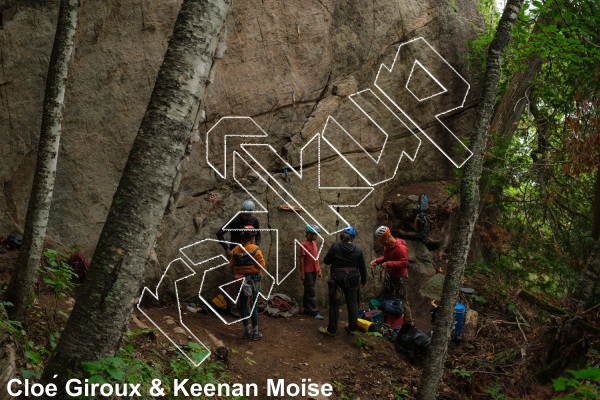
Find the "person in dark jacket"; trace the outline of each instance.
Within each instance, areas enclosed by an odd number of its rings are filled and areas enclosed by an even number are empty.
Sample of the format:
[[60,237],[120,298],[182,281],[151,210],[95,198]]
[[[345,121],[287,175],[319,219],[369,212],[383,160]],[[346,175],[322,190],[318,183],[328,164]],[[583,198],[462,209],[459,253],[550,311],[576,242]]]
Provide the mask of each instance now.
[[327,335],[332,335],[336,334],[339,317],[339,303],[341,298],[337,296],[338,288],[344,293],[348,311],[348,327],[346,328],[348,332],[353,332],[357,330],[358,308],[358,295],[359,285],[363,288],[366,284],[367,273],[364,256],[362,249],[356,244],[353,241],[356,236],[356,232],[352,226],[346,226],[340,234],[340,242],[337,242],[332,245],[324,258],[324,263],[330,265],[331,277],[328,283],[329,289],[329,319],[327,328],[319,328],[320,332]]
[[405,242],[401,239],[393,237],[389,228],[385,226],[380,226],[376,231],[376,235],[384,246],[384,252],[383,256],[371,261],[370,266],[380,265],[385,271],[389,279],[386,280],[386,287],[385,292],[394,296],[402,301],[404,306],[404,323],[409,324],[413,323],[411,311],[407,297],[408,275],[408,250]]
[[216,235],[219,241],[223,241],[225,240],[224,236],[227,231],[231,231],[230,242],[232,242],[228,247],[226,243],[221,243],[221,244],[225,251],[225,255],[228,260],[231,256],[231,251],[238,245],[235,243],[242,243],[242,229],[246,226],[250,225],[256,228],[255,244],[260,247],[261,239],[261,233],[259,229],[259,221],[251,213],[255,210],[255,206],[254,202],[250,200],[245,200],[242,205],[241,210],[235,217],[217,231]]

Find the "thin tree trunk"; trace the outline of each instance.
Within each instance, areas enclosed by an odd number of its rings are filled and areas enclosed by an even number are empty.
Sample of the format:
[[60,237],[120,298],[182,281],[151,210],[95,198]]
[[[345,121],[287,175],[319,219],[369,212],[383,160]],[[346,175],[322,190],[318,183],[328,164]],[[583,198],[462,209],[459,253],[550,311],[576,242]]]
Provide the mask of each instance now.
[[28,206],[24,235],[17,262],[17,266],[11,278],[6,295],[6,300],[12,303],[12,307],[7,308],[10,320],[22,320],[26,306],[30,298],[37,275],[46,232],[55,179],[63,115],[64,101],[68,72],[74,47],[74,38],[78,20],[79,0],[61,0],[56,31],[48,71],[45,93],[41,132],[38,147],[37,160],[33,184]]
[[584,310],[593,294],[595,285],[600,277],[600,240],[597,240],[593,249],[580,275],[578,283],[572,297],[571,303],[576,309],[580,311]]
[[600,239],[600,168],[597,168],[596,175],[595,189],[595,193],[593,203],[593,213],[591,233],[592,238],[596,240]]
[[[498,140],[509,140],[513,135],[516,130],[522,114],[526,106],[529,101],[528,94],[543,64],[543,58],[537,53],[528,57],[524,63],[525,67],[515,72],[511,79],[499,106],[494,115],[490,127],[489,132],[493,139]],[[540,25],[536,24],[531,34],[533,36],[541,33]]]
[[147,260],[168,201],[174,179],[188,142],[194,115],[202,98],[219,36],[232,0],[185,0],[182,4],[149,104],[135,140],[93,257],[89,273],[54,354],[44,371],[43,380],[50,381],[54,375],[59,375],[56,382],[60,388],[68,377],[68,371],[77,370],[81,361],[88,361],[114,355],[138,294],[144,276]]
[[479,212],[479,181],[481,176],[483,155],[486,145],[487,136],[496,98],[504,53],[512,37],[513,28],[524,0],[508,0],[497,28],[496,34],[488,50],[485,75],[483,83],[483,95],[478,107],[470,143],[473,156],[466,166],[461,183],[461,202],[454,234],[449,247],[449,261],[440,304],[440,309],[435,323],[433,336],[417,395],[417,400],[431,400],[435,398],[442,378],[453,319],[455,306],[466,263],[473,231]]

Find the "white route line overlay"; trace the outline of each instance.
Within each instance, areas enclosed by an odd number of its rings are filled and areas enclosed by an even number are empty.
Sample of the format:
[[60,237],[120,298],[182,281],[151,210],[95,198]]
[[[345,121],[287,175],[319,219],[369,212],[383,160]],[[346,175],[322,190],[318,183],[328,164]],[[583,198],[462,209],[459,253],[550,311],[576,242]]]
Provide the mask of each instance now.
[[[455,167],[460,168],[470,159],[473,154],[471,150],[467,148],[457,136],[443,123],[439,117],[455,110],[463,107],[470,89],[470,84],[438,53],[423,37],[419,37],[403,43],[399,46],[391,66],[389,68],[382,63],[375,79],[374,84],[384,95],[413,125],[417,127],[422,134],[429,139],[432,144],[451,162]],[[467,90],[460,105],[440,113],[434,116],[443,127],[458,141],[463,144],[464,147],[469,154],[466,158],[460,165],[456,164],[436,142],[421,129],[419,125],[414,122],[407,114],[377,83],[377,81],[381,72],[384,68],[390,73],[392,72],[395,64],[399,56],[401,48],[406,45],[419,40],[423,41],[448,67],[452,69],[456,74],[467,86]],[[444,92],[431,96],[430,96],[422,100],[419,99],[413,94],[417,100],[422,101],[426,100],[440,94],[445,93]],[[424,66],[419,63],[424,70],[431,76],[433,76]]]
[[[417,100],[421,102],[442,94],[448,92],[447,88],[432,74],[430,73],[428,69],[423,66],[419,60],[415,60],[405,86],[408,92],[410,92]],[[416,94],[412,92],[408,86],[410,82],[416,65],[419,65],[441,88],[441,91],[427,97],[420,99]]]
[[[276,195],[290,206],[292,206],[275,188],[245,160],[241,156],[241,155],[234,150],[233,165],[233,171],[234,179],[251,198],[257,202],[260,206],[264,208],[256,198],[244,187],[242,183],[238,181],[235,175],[235,171],[238,159],[245,164],[247,168],[251,169],[267,187],[273,191]],[[280,279],[279,266],[279,229],[264,229],[270,231],[275,231],[276,235],[276,281],[278,286],[297,268],[296,244],[298,244],[308,251],[297,239],[294,239],[294,266],[284,277]],[[319,234],[317,234],[320,244],[317,256],[314,260],[318,260],[324,245],[324,238]],[[295,215],[299,217],[303,221],[304,225],[310,224],[295,210],[291,208]],[[258,213],[265,213],[269,211],[258,211]],[[312,221],[316,221],[312,217],[311,217]],[[268,176],[273,179],[271,175]]]
[[[322,139],[345,161],[361,178],[371,186],[375,186],[391,180],[396,176],[399,166],[403,156],[406,155],[412,163],[414,161],[422,143],[420,138],[405,124],[403,120],[398,117],[371,89],[365,89],[349,96],[349,98],[352,102],[385,136],[385,139],[378,157],[376,159],[333,117],[330,115],[327,119],[321,135]],[[371,117],[352,97],[368,91],[382,104],[388,109],[393,116],[404,125],[419,143],[413,155],[408,154],[406,151],[402,151],[401,155],[398,160],[392,176],[378,182],[370,182],[353,164],[349,159],[344,156],[342,152],[337,149],[324,135],[326,131],[329,121],[332,121],[349,137],[377,164],[381,161],[389,136],[385,130],[378,124]]]
[[[380,161],[387,143],[388,135],[356,102],[352,97],[366,91],[370,91],[387,109],[391,111],[369,88],[351,95],[350,99],[363,114],[379,129],[385,134],[385,140],[380,153],[376,160],[331,116],[328,116],[323,132],[315,134],[301,149],[300,160],[300,172],[296,171],[291,165],[281,158],[271,145],[246,143],[240,145],[244,152],[287,194],[286,199],[260,174],[245,161],[237,151],[233,151],[234,165],[234,179],[251,198],[262,207],[263,211],[255,211],[255,213],[268,213],[268,211],[235,176],[236,156],[257,174],[262,181],[279,197],[290,206],[295,214],[306,224],[309,223],[294,209],[288,197],[301,207],[303,211],[327,233],[331,235],[340,231],[330,232],[308,212],[307,208],[297,201],[266,169],[246,148],[250,146],[267,146],[298,178],[302,180],[303,170],[302,158],[304,149],[316,138],[318,142],[318,184],[317,189],[330,189],[371,190],[355,205],[337,205],[337,207],[357,207],[374,191],[374,186],[394,178],[403,154],[413,161],[420,148],[421,140],[417,137],[419,144],[413,157],[403,151],[394,171],[393,177],[377,183],[371,183],[322,135],[330,119],[336,123],[376,163]],[[144,287],[137,305],[138,310],[149,319],[167,339],[196,367],[206,360],[211,353],[209,348],[201,342],[187,326],[183,323],[179,298],[177,283],[197,274],[181,256],[169,263],[158,284],[154,293],[148,287]],[[171,265],[180,260],[192,273],[174,281],[177,300],[180,325],[208,352],[198,363],[191,359],[149,316],[140,306],[143,296],[147,292],[159,301],[158,290]],[[228,116],[220,119],[206,134],[206,162],[223,179],[227,179],[227,136],[252,137],[268,137],[267,133],[249,116]],[[370,186],[366,187],[321,187],[321,172],[320,141],[321,137]],[[224,156],[224,170],[222,174],[209,160],[209,135],[213,130],[223,119],[248,119],[263,133],[258,135],[227,135],[223,136]],[[448,91],[417,59],[413,65],[405,88],[419,101],[424,101]],[[400,44],[390,69],[382,63],[376,77],[374,84],[395,107],[457,167],[460,168],[472,156],[472,152],[465,146],[470,155],[458,166],[376,83],[383,68],[391,73],[398,58],[401,47],[420,39],[435,52],[467,85],[467,92],[459,106],[435,115],[439,123],[456,139],[460,141],[448,127],[440,120],[440,116],[463,107],[471,85],[422,37]],[[407,86],[417,63],[444,91],[435,94],[423,99],[418,98]],[[220,257],[228,262],[204,271],[202,281],[198,295],[203,302],[227,325],[241,321],[250,317],[252,310],[248,317],[231,322],[227,322],[212,306],[201,294],[206,274],[212,270],[225,266],[229,261],[221,254],[209,258],[197,264],[192,261],[183,250],[208,240],[217,242],[232,243],[213,239],[205,239],[191,245],[185,246],[179,250],[182,255],[195,266],[199,265],[216,258]],[[278,285],[296,269],[297,244],[308,250],[295,238],[294,243],[294,268],[279,282],[279,240],[278,229],[258,229],[262,231],[276,231],[276,280]],[[328,206],[347,226],[348,222],[335,209],[335,205]],[[309,254],[314,260],[318,259],[324,244],[323,236],[317,234],[321,242],[318,254],[316,258]],[[220,290],[233,300],[222,287],[240,280],[238,279],[219,286]],[[412,134],[416,136],[413,132],[396,114],[392,112]],[[267,297],[259,293],[264,299],[269,297],[275,283],[270,288]],[[272,280],[273,278],[265,268],[260,267]],[[258,299],[258,295],[253,304],[253,311]],[[235,302],[239,299],[239,292]],[[231,231],[237,229],[225,229]]]
[[[200,244],[207,241],[230,244],[235,242],[222,241],[208,238],[180,248],[179,251],[189,262],[180,257],[171,261],[165,270],[158,283],[154,292],[145,286],[139,299],[137,305],[138,310],[186,357],[193,365],[197,367],[201,364],[210,356],[211,352],[209,348],[199,339],[194,335],[193,331],[184,324],[181,312],[181,303],[179,299],[178,288],[177,283],[192,276],[196,275],[196,271],[190,267],[188,263],[197,266],[217,258],[221,258],[227,262],[205,270],[202,278],[202,282],[199,291],[198,296],[211,310],[216,315],[221,319],[221,321],[228,325],[250,318],[253,310],[257,303],[258,295],[254,301],[252,308],[249,312],[249,316],[228,323],[212,306],[201,294],[205,279],[208,272],[227,265],[229,261],[221,254],[210,257],[198,263],[194,263],[183,250]],[[191,337],[205,349],[208,353],[197,363],[178,345],[161,328],[141,307],[141,303],[146,292],[159,302],[159,297],[158,290],[162,283],[172,264],[179,261],[192,272],[174,281],[175,290],[178,308],[179,320],[180,325],[189,333]],[[269,289],[269,293],[266,297],[261,293],[258,294],[265,299],[269,297],[274,285],[274,278],[264,268],[260,267],[262,271],[271,278],[273,283]],[[239,280],[237,279],[220,286],[218,288],[230,298],[229,294],[224,291],[221,287]],[[254,261],[254,258],[244,249],[244,250]]]

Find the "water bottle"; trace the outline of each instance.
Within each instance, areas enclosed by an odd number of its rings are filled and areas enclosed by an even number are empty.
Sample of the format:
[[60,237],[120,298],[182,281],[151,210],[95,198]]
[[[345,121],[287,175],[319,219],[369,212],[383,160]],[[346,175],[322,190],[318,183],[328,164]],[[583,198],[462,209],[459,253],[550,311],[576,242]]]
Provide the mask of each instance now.
[[460,340],[460,337],[464,323],[466,311],[467,309],[462,303],[458,303],[455,308],[454,316],[453,339],[456,340]]

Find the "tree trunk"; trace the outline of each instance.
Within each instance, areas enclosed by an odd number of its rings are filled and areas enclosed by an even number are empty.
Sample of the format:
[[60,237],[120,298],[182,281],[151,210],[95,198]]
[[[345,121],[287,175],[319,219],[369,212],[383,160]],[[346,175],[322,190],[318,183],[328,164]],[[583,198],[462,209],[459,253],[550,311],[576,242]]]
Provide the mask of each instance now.
[[6,310],[11,320],[22,320],[26,306],[30,298],[37,275],[46,231],[55,180],[64,104],[64,98],[69,67],[74,47],[74,38],[78,20],[79,0],[61,0],[56,31],[48,71],[44,101],[41,132],[38,147],[37,161],[32,189],[29,201],[22,244],[19,254],[17,264],[6,293],[6,300],[14,305]]
[[147,260],[168,201],[178,165],[182,160],[192,127],[193,119],[203,95],[220,32],[232,0],[185,0],[182,4],[153,92],[130,154],[93,257],[89,273],[54,354],[44,371],[43,380],[48,382],[57,373],[57,386],[62,387],[68,378],[68,371],[77,369],[81,361],[89,361],[114,355],[138,294],[144,276]]
[[580,275],[578,283],[572,297],[571,303],[578,311],[583,311],[588,303],[593,294],[595,286],[600,276],[600,240],[597,240],[593,249]]
[[593,217],[592,222],[591,235],[594,240],[598,240],[600,237],[600,168],[597,168],[596,175],[595,187],[595,191],[593,203]]
[[447,272],[442,294],[439,311],[434,328],[433,336],[417,396],[418,400],[431,400],[435,398],[442,377],[454,314],[454,310],[467,259],[472,235],[479,212],[479,182],[482,170],[482,163],[490,122],[493,112],[504,53],[512,37],[513,28],[524,0],[508,0],[497,28],[495,36],[488,50],[487,63],[483,85],[483,95],[478,107],[470,143],[473,156],[465,167],[464,175],[461,182],[461,203],[455,227],[455,233],[449,246],[449,256]]
[[[499,106],[494,115],[490,126],[489,133],[492,137],[492,139],[509,140],[513,135],[516,130],[522,114],[526,106],[529,101],[528,94],[543,64],[543,59],[538,53],[527,58],[524,63],[525,67],[515,72],[511,79]],[[540,25],[536,24],[531,34],[533,36],[541,33]]]

